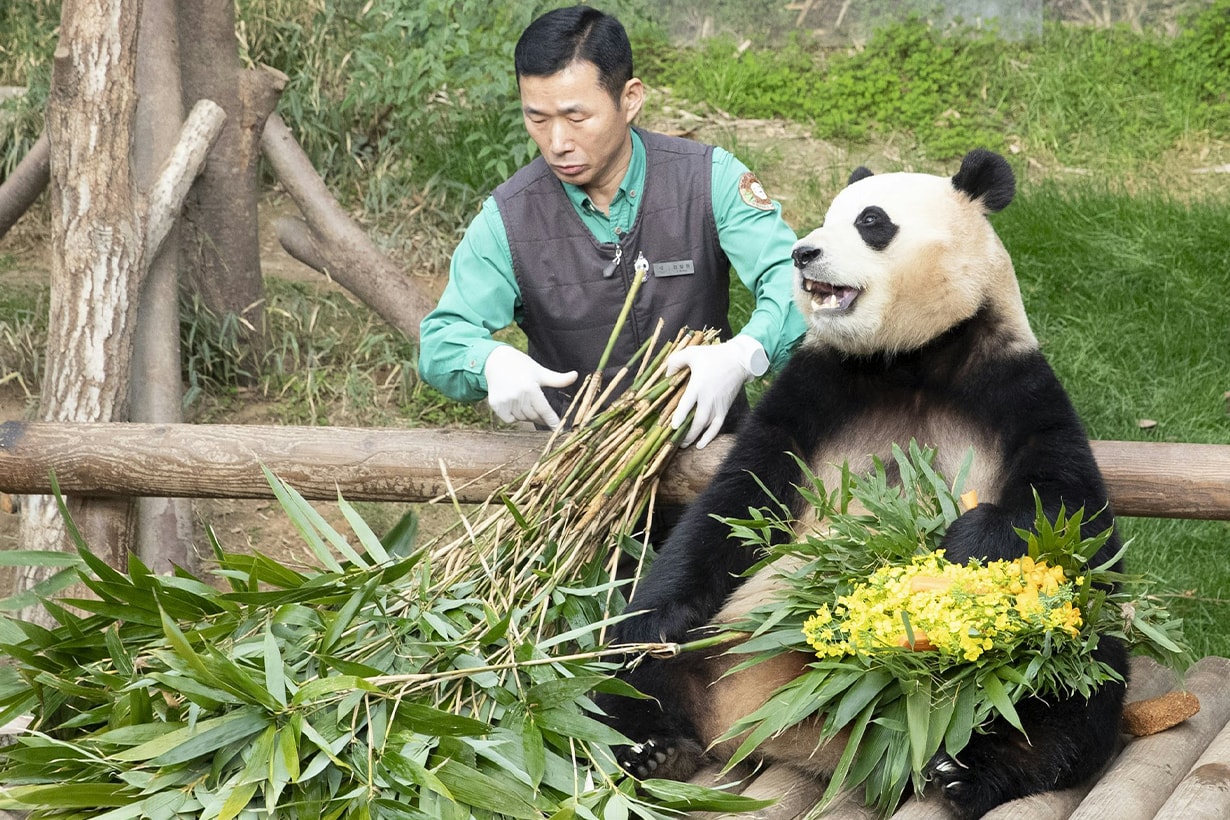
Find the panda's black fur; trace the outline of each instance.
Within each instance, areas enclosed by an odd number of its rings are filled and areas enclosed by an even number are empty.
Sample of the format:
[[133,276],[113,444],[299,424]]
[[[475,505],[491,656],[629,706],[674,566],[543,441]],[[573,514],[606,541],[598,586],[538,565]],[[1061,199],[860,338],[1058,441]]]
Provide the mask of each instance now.
[[[952,179],[920,174],[874,175],[860,167],[830,207],[823,226],[795,244],[796,296],[810,333],[741,427],[728,454],[705,491],[686,510],[627,606],[635,615],[616,627],[620,642],[686,641],[698,629],[754,604],[752,586],[772,583],[743,576],[759,557],[732,537],[728,526],[714,517],[744,517],[750,509],[789,499],[794,514],[805,515],[798,455],[830,486],[842,463],[866,470],[873,454],[891,466],[890,446],[914,440],[937,449],[936,467],[950,476],[972,447],[976,463],[966,486],[978,490],[980,502],[951,525],[942,545],[950,561],[1012,559],[1026,551],[1017,529],[1033,526],[1036,490],[1048,515],[1085,508],[1087,536],[1103,531],[1111,520],[1106,491],[1084,429],[1062,386],[1042,355],[1027,322],[1011,263],[985,215],[1008,206],[1016,189],[1010,165],[997,154],[981,149],[968,154]],[[1102,686],[1090,700],[1024,700],[1017,708],[1029,739],[1005,724],[973,737],[956,762],[941,752],[928,766],[931,786],[959,817],[975,817],[1015,797],[1076,784],[1098,772],[1116,747],[1124,684]],[[799,655],[719,679],[730,661],[690,653],[674,660],[646,660],[623,676],[652,700],[598,699],[615,727],[638,744],[622,751],[621,763],[640,776],[687,778],[706,760],[730,751],[709,746],[734,720],[758,706],[773,689],[803,669],[807,656]],[[815,736],[803,726],[761,751],[824,776],[832,771],[833,755],[815,751]],[[1098,656],[1127,678],[1127,653],[1118,641],[1102,639]],[[1095,558],[1100,563],[1116,553],[1121,543],[1114,535]]]

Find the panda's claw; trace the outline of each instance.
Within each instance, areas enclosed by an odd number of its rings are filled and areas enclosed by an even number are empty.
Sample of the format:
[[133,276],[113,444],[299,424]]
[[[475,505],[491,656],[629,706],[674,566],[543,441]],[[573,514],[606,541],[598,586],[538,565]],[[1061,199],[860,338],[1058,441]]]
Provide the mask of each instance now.
[[941,752],[935,755],[929,763],[925,771],[925,777],[928,782],[934,782],[939,786],[943,796],[947,801],[958,802],[971,790],[972,773],[969,767],[946,753]]

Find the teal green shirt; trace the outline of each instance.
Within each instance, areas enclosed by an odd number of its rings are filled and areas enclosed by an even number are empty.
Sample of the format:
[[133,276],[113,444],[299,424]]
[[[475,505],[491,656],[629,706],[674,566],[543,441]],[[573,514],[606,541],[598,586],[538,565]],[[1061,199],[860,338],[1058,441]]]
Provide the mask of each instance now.
[[[486,397],[488,387],[482,371],[488,356],[497,344],[492,334],[520,320],[521,299],[504,225],[493,197],[488,197],[453,254],[448,283],[437,306],[421,323],[419,373],[423,379],[454,400],[473,401]],[[781,368],[806,326],[793,301],[793,264],[789,254],[797,237],[781,217],[779,204],[739,192],[741,182],[746,188],[747,167],[727,151],[715,147],[712,162],[712,204],[721,246],[740,280],[755,297],[754,309],[740,332],[761,342],[773,368]],[[644,144],[634,130],[632,155],[628,170],[606,215],[592,204],[582,188],[560,182],[584,224],[600,242],[617,243],[636,218],[647,167]]]

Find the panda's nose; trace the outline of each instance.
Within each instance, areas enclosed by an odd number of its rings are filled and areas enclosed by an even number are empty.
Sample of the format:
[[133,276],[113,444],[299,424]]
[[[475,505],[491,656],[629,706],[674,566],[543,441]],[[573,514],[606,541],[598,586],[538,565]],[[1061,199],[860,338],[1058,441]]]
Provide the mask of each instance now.
[[822,250],[818,247],[807,245],[796,245],[791,255],[796,267],[800,269],[804,269],[811,263],[821,256]]

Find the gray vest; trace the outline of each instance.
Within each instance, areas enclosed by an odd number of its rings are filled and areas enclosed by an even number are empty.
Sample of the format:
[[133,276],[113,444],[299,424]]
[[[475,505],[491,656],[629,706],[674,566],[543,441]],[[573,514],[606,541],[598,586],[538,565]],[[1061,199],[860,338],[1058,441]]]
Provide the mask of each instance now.
[[562,391],[546,388],[547,398],[561,415],[584,377],[596,368],[633,280],[635,259],[642,252],[650,265],[649,278],[643,283],[604,371],[604,384],[631,358],[652,333],[659,317],[665,321],[661,341],[670,341],[680,328],[718,327],[724,340],[731,335],[728,318],[730,263],[719,244],[711,197],[712,147],[687,140],[638,130],[647,151],[645,184],[635,223],[620,241],[619,263],[612,268],[618,245],[598,241],[580,220],[557,178],[540,156],[493,191],[508,237],[514,272],[523,299],[518,323],[527,336],[529,355],[546,367],[560,371],[578,370],[577,384]]

